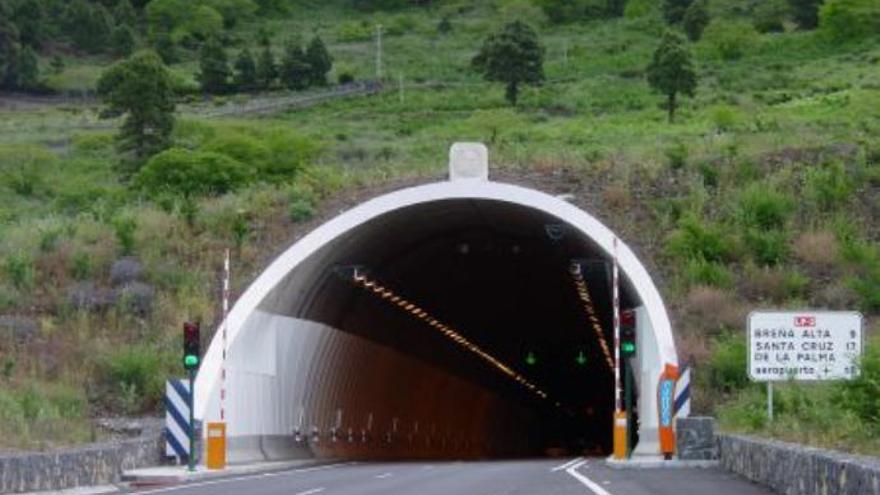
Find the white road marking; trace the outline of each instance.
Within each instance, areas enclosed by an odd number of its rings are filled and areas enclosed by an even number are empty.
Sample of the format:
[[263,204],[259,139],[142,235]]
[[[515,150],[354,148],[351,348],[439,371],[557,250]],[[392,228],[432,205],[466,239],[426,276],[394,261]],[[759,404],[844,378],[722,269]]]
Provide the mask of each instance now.
[[251,475],[229,478],[201,482],[187,483],[182,483],[175,486],[152,490],[144,491],[136,491],[140,495],[144,495],[160,493],[164,493],[197,487],[214,485],[231,482],[250,480],[263,477],[271,477],[311,472],[331,469],[356,464],[354,463],[340,463],[335,464],[285,471],[269,473],[260,473]]
[[375,478],[380,479],[384,479],[388,478],[392,476],[392,473],[388,472],[378,475],[376,475]]
[[558,472],[556,471],[564,470],[570,467],[574,464],[584,459],[581,457],[577,457],[561,465],[555,467],[551,469],[551,472]]
[[613,495],[610,493],[587,477],[576,470],[586,464],[586,461],[582,461],[566,469],[566,472],[584,485],[596,495]]
[[294,495],[310,495],[314,494],[319,493],[325,490],[325,488],[324,487],[321,487],[317,488],[301,492],[300,492]]

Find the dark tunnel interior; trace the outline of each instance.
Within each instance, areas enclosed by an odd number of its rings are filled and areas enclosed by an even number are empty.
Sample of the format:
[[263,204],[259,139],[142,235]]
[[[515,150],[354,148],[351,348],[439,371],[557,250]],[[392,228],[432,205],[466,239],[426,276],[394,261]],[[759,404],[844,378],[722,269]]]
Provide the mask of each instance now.
[[[530,411],[528,423],[522,426],[527,443],[508,454],[540,455],[555,447],[570,452],[608,453],[611,448],[611,421],[613,409],[613,374],[575,288],[570,266],[576,260],[581,267],[606,341],[612,343],[611,264],[587,236],[542,212],[519,205],[497,201],[458,199],[426,203],[385,214],[344,235],[332,248],[315,260],[307,288],[296,303],[281,300],[285,313],[322,323],[393,349],[494,392],[510,405]],[[541,398],[410,313],[352,282],[354,269],[424,309],[432,317],[441,321],[545,391],[549,398]],[[625,308],[638,305],[623,281],[620,304]]]

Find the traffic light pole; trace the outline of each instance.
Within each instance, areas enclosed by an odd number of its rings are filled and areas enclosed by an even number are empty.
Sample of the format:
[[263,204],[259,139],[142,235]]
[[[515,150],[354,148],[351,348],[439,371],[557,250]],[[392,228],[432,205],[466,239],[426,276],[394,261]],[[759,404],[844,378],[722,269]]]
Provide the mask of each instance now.
[[189,404],[189,444],[188,469],[191,473],[195,471],[195,452],[196,454],[195,437],[194,404],[195,369],[189,369],[188,372],[190,385]]

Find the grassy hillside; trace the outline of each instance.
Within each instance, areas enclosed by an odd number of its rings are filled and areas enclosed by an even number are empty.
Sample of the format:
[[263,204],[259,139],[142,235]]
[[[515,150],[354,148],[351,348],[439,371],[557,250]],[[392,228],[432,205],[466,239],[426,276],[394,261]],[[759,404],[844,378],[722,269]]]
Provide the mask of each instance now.
[[[148,198],[120,171],[113,138],[118,119],[99,119],[100,107],[92,100],[47,105],[8,98],[17,108],[0,110],[0,373],[0,448],[27,448],[85,441],[96,436],[88,418],[105,414],[136,414],[158,410],[162,373],[178,373],[179,325],[185,318],[216,322],[218,274],[223,247],[235,247],[235,286],[240,289],[271,255],[304,230],[321,205],[386,180],[440,175],[450,142],[476,139],[489,144],[495,167],[539,177],[590,195],[582,199],[626,237],[657,270],[664,296],[673,308],[681,353],[697,366],[699,409],[718,412],[727,428],[763,432],[868,452],[880,452],[880,421],[869,405],[879,395],[875,354],[864,380],[848,385],[781,387],[778,423],[768,426],[762,418],[762,391],[745,382],[744,315],[754,307],[859,308],[871,316],[880,311],[880,224],[874,221],[880,206],[880,35],[844,41],[824,30],[798,31],[787,21],[787,32],[760,34],[751,28],[752,15],[723,0],[711,2],[716,24],[692,47],[701,82],[694,97],[685,99],[676,124],[667,123],[663,97],[650,91],[644,72],[666,26],[654,2],[631,0],[625,17],[550,24],[528,2],[441,2],[432,7],[366,12],[342,2],[294,2],[290,13],[254,19],[230,30],[230,55],[255,41],[259,29],[268,30],[276,48],[293,35],[320,34],[336,61],[331,78],[347,72],[359,80],[375,78],[374,24],[387,26],[384,47],[385,91],[377,96],[348,99],[260,118],[204,119],[189,105],[180,106],[174,140],[179,147],[251,156],[244,164],[256,168],[267,155],[291,157],[291,173],[192,203],[177,197]],[[517,109],[505,103],[502,85],[485,83],[469,64],[487,34],[518,16],[534,21],[545,50],[545,84],[524,89]],[[109,58],[72,58],[49,85],[88,91]],[[111,277],[112,263],[128,255],[144,264],[137,282]],[[194,52],[170,67],[186,85],[194,85]],[[442,34],[437,24],[446,17],[453,29]],[[215,97],[220,103],[250,96]],[[730,57],[731,43],[741,54]]]

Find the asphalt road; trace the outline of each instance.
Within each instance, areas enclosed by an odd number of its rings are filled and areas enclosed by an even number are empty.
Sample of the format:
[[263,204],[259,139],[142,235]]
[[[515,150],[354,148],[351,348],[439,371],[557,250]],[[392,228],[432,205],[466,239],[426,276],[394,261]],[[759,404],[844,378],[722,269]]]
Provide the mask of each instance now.
[[156,493],[179,495],[223,495],[227,494],[278,495],[526,495],[669,495],[694,494],[729,495],[771,495],[770,491],[716,468],[698,469],[669,469],[617,470],[607,468],[601,459],[572,460],[550,459],[540,460],[466,462],[355,463],[338,464],[242,477],[198,482],[184,485],[139,491],[141,495]]

